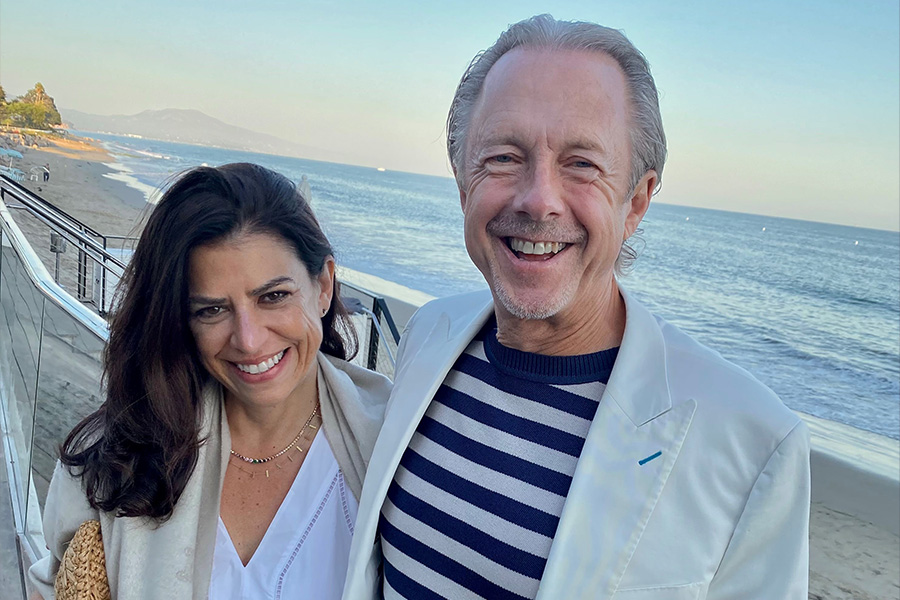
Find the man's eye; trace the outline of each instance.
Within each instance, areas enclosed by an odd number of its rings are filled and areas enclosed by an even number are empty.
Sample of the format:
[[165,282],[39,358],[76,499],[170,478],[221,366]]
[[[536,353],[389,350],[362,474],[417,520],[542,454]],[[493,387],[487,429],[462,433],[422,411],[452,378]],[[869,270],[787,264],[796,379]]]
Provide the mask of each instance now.
[[594,168],[594,164],[588,161],[581,160],[577,160],[572,163],[574,167],[581,168]]
[[283,301],[290,296],[290,292],[284,291],[278,290],[280,291],[272,291],[260,296],[260,302],[267,304],[275,304],[279,303]]
[[494,156],[490,160],[495,163],[502,164],[507,164],[513,162],[513,157],[509,155],[503,154],[503,155]]

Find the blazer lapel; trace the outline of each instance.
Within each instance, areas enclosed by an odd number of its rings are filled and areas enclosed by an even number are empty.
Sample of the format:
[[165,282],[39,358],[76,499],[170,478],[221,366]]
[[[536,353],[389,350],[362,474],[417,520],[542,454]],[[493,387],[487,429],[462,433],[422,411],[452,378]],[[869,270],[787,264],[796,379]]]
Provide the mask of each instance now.
[[565,505],[540,586],[538,599],[595,599],[612,597],[638,543],[677,457],[694,413],[695,402],[687,402],[640,427],[635,427],[616,404],[604,396],[581,456]]
[[655,318],[623,291],[626,302],[626,330],[614,369],[589,432],[575,472],[539,589],[538,599],[611,598],[619,584],[676,460],[696,407],[694,400],[682,402],[673,408],[667,385],[664,338]]
[[470,310],[469,317],[453,322],[447,314],[440,314],[431,330],[417,345],[420,351],[404,365],[391,394],[384,421],[370,460],[361,497],[353,539],[360,541],[351,547],[350,565],[355,565],[362,558],[358,553],[371,553],[382,506],[398,464],[431,400],[456,360],[492,313],[492,303],[482,304],[480,311]]

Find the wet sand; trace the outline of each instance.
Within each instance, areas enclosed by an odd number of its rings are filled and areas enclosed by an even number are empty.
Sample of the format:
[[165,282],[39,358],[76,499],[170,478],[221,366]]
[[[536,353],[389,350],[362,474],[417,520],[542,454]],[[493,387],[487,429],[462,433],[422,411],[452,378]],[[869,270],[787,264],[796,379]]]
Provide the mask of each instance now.
[[[23,154],[23,159],[13,159],[12,166],[24,172],[26,176],[23,186],[104,236],[136,237],[140,233],[142,218],[146,214],[148,205],[144,194],[122,182],[107,176],[116,172],[107,165],[116,161],[98,144],[87,139],[69,137],[49,138],[49,145],[34,148],[11,144],[11,138],[0,133],[0,145],[10,146]],[[56,272],[56,255],[50,252],[50,228],[23,210],[17,210],[14,202],[7,201],[16,221],[52,275]],[[71,246],[60,255],[59,284],[77,298],[77,252]],[[111,237],[105,241],[112,250],[131,243],[126,241]],[[50,180],[43,181],[43,165],[50,165]]]
[[[113,169],[103,164],[116,162],[99,144],[80,138],[69,137],[51,141],[51,146],[35,148],[16,147],[23,155],[23,159],[13,159],[13,165],[26,173],[25,187],[103,234],[124,236],[132,234],[146,203],[145,195],[122,182],[103,176],[113,173]],[[50,180],[44,183],[41,173],[37,173],[37,182],[29,179],[33,168],[40,171],[43,164],[50,164]]]

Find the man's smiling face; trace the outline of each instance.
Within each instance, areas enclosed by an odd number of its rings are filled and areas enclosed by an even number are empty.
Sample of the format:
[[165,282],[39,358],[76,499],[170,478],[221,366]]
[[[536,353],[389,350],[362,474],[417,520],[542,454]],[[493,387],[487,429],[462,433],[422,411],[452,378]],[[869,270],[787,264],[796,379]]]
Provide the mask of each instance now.
[[467,136],[460,194],[464,215],[467,251],[490,285],[498,308],[519,319],[578,319],[582,312],[599,309],[599,298],[607,297],[615,287],[614,270],[620,247],[638,225],[650,201],[646,175],[633,194],[630,186],[631,150],[626,82],[622,71],[611,57],[597,52],[519,49],[507,53],[491,68],[473,112]]

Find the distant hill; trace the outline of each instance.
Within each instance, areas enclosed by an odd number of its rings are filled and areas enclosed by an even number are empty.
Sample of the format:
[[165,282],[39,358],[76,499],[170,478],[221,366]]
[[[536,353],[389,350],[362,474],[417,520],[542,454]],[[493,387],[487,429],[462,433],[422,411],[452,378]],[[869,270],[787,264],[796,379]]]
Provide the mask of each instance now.
[[73,128],[81,131],[125,135],[133,135],[159,140],[256,152],[322,160],[335,160],[324,150],[298,144],[273,136],[231,125],[196,110],[180,109],[147,110],[134,115],[97,115],[69,109],[61,109],[62,119]]

